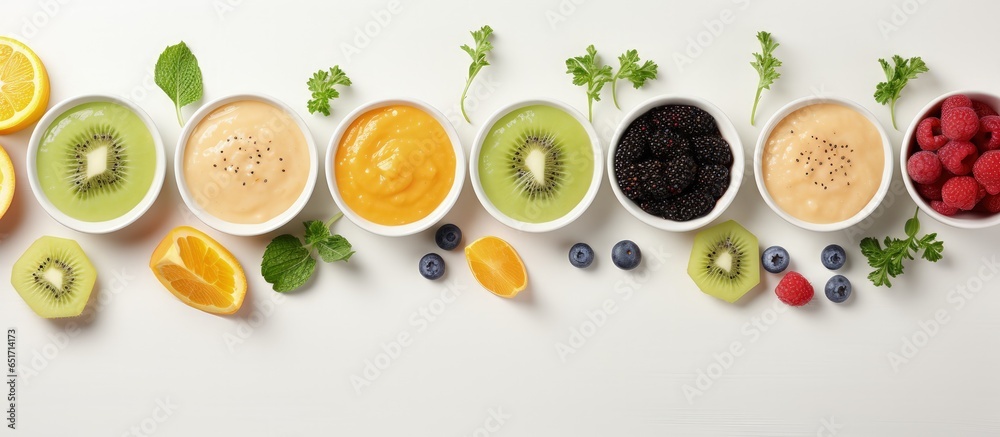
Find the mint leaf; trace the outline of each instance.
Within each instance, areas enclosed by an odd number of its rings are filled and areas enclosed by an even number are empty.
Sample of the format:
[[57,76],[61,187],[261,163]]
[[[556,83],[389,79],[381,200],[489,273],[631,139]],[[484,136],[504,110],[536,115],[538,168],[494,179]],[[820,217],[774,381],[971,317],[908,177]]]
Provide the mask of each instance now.
[[272,284],[275,291],[282,292],[291,291],[305,284],[315,271],[316,261],[312,254],[314,248],[325,262],[346,261],[355,253],[347,239],[339,235],[332,235],[329,228],[343,214],[337,214],[326,223],[316,220],[303,222],[305,229],[305,245],[296,237],[286,234],[277,237],[266,247],[261,266],[261,272],[267,282]]
[[318,242],[314,246],[322,259],[328,263],[339,261],[348,261],[351,256],[355,253],[352,249],[351,244],[343,237],[339,235],[332,235]]
[[169,46],[160,54],[155,67],[154,81],[167,95],[174,103],[179,124],[183,125],[181,113],[181,107],[195,102],[202,98],[203,92],[202,74],[196,58],[183,41],[176,45]]
[[314,272],[316,261],[310,254],[310,250],[303,246],[299,239],[289,234],[284,234],[278,236],[269,243],[264,254],[261,269],[261,274],[267,282],[273,285],[273,289],[278,292],[285,292],[293,290],[305,284]]

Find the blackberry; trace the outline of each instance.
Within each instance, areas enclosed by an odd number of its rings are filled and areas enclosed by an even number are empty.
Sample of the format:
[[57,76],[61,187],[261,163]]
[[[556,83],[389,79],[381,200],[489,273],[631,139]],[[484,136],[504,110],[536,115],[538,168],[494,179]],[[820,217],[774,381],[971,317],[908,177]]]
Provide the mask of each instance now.
[[656,132],[649,136],[648,144],[648,148],[651,155],[656,159],[663,161],[670,161],[677,158],[682,155],[690,155],[690,143],[684,136],[673,130],[665,130]]
[[616,149],[614,161],[616,169],[625,166],[638,163],[644,160],[647,154],[647,142],[643,134],[633,131],[625,132]]
[[617,183],[623,194],[630,199],[637,202],[643,200],[644,196],[642,188],[642,183],[639,176],[639,164],[628,164],[620,167],[616,165],[615,172]]
[[682,156],[670,162],[648,161],[640,165],[640,180],[643,189],[648,196],[654,199],[664,199],[681,194],[693,181],[698,171],[698,166],[690,156]]
[[733,161],[733,157],[731,149],[728,143],[722,138],[718,136],[702,136],[691,139],[692,153],[695,160],[699,165],[706,165],[715,164],[719,165],[730,166]]
[[720,165],[711,164],[699,167],[698,171],[693,181],[690,186],[689,191],[695,191],[707,193],[711,195],[716,199],[720,198],[728,188],[730,181],[730,171],[728,167]]
[[665,202],[661,216],[667,219],[677,221],[687,221],[704,216],[714,208],[716,201],[710,194],[692,191],[673,198]]
[[702,136],[717,133],[718,129],[715,121],[713,117],[705,111],[698,107],[687,105],[665,105],[650,110],[649,114],[652,125],[661,130],[671,129],[688,136]]

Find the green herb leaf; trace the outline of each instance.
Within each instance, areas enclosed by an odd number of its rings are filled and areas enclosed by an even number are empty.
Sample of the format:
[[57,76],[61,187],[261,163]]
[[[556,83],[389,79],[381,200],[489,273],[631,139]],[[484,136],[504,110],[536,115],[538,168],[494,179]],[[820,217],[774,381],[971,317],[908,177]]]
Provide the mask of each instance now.
[[484,25],[479,30],[470,32],[473,37],[475,45],[474,49],[467,45],[460,46],[461,49],[470,55],[472,62],[469,67],[467,80],[460,99],[460,106],[463,116],[468,123],[472,123],[466,112],[464,105],[468,91],[472,82],[480,70],[485,66],[490,65],[486,58],[487,53],[491,51],[493,47],[489,39],[494,30],[488,25]]
[[566,60],[567,73],[573,76],[573,85],[585,86],[588,98],[588,120],[592,121],[592,107],[594,101],[600,101],[600,92],[605,84],[612,80],[612,67],[601,65],[594,45],[589,45],[586,50],[588,55],[575,57]]
[[305,284],[315,271],[316,261],[312,254],[314,248],[325,262],[346,261],[355,253],[347,239],[339,235],[332,235],[329,228],[342,214],[338,214],[326,223],[316,220],[304,222],[305,232],[305,245],[296,237],[286,234],[277,237],[266,247],[261,266],[261,273],[265,280],[272,285],[275,291],[284,292],[293,290]]
[[174,103],[179,124],[183,125],[181,113],[181,107],[195,102],[202,98],[203,92],[202,74],[196,58],[183,41],[176,45],[169,46],[161,53],[155,66],[154,81],[167,95]]
[[889,104],[890,111],[893,128],[897,130],[894,112],[894,106],[899,97],[901,92],[910,79],[914,79],[921,73],[930,71],[920,57],[912,57],[908,59],[904,59],[897,55],[892,56],[893,65],[891,68],[888,62],[883,59],[878,60],[887,80],[883,82],[878,83],[874,95],[875,100],[882,105]]
[[278,292],[285,292],[293,290],[305,284],[312,275],[315,269],[316,261],[311,255],[310,250],[303,246],[300,240],[294,236],[287,234],[283,234],[273,239],[268,245],[264,254],[261,269],[261,273],[265,280],[273,285],[273,289]]
[[758,104],[763,90],[765,89],[769,90],[771,84],[781,76],[776,69],[782,65],[781,61],[773,56],[773,51],[780,45],[773,41],[769,32],[759,31],[756,36],[761,45],[762,53],[752,53],[755,60],[750,63],[758,73],[759,79],[751,115],[751,125],[755,125],[755,116]]
[[339,91],[335,89],[335,85],[352,86],[351,81],[344,72],[340,68],[338,64],[328,70],[320,70],[314,73],[312,77],[307,81],[308,88],[311,92],[312,99],[307,102],[307,108],[311,114],[319,112],[325,116],[329,116],[331,112],[330,101],[339,97],[340,95]]
[[618,57],[620,65],[618,72],[614,76],[611,82],[613,101],[616,107],[620,109],[617,99],[616,90],[616,85],[619,79],[625,79],[631,82],[636,90],[644,85],[647,80],[654,80],[657,75],[657,70],[658,66],[652,61],[648,60],[640,66],[639,64],[640,60],[637,50],[632,49]]
[[884,240],[885,248],[883,249],[878,240],[871,237],[864,238],[860,243],[861,252],[867,259],[869,265],[875,269],[868,275],[868,279],[876,286],[892,287],[890,279],[903,274],[903,260],[914,260],[913,252],[923,251],[921,257],[927,261],[936,262],[941,259],[944,248],[943,242],[936,240],[936,233],[928,234],[918,239],[916,235],[919,231],[918,208],[913,217],[907,220],[904,230],[908,238],[904,240],[888,237]]

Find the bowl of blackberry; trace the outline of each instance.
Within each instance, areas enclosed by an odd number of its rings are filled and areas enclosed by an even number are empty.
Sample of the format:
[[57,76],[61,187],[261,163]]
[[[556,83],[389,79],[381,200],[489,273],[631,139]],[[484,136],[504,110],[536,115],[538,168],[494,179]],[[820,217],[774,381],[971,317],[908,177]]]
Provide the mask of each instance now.
[[742,144],[734,125],[721,109],[702,98],[678,96],[659,96],[640,104],[626,115],[612,139],[608,155],[608,172],[613,192],[624,208],[641,221],[651,226],[668,231],[683,232],[699,229],[719,217],[735,198],[744,175],[744,156]]

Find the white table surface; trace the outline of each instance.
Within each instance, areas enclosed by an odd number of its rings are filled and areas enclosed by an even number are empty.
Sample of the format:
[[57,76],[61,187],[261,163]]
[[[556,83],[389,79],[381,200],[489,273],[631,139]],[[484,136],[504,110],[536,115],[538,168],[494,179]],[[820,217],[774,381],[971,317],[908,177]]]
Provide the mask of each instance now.
[[[468,184],[446,221],[460,224],[468,240],[493,233],[513,243],[528,266],[530,287],[515,300],[499,299],[476,285],[460,253],[443,253],[449,269],[444,281],[426,281],[417,274],[417,258],[436,249],[431,231],[404,238],[377,238],[345,220],[334,225],[359,251],[348,264],[320,265],[313,281],[300,291],[278,296],[259,275],[260,256],[271,237],[239,238],[213,232],[188,212],[170,175],[156,204],[143,218],[123,231],[103,236],[72,232],[47,216],[32,197],[24,170],[28,130],[0,138],[14,160],[19,181],[13,207],[0,222],[0,320],[17,331],[19,369],[17,433],[5,428],[3,435],[246,435],[262,436],[351,435],[771,435],[1000,435],[998,351],[997,230],[954,230],[922,216],[923,230],[938,232],[947,249],[940,263],[910,262],[892,289],[875,289],[865,278],[868,269],[856,245],[861,235],[899,235],[914,207],[896,173],[893,189],[874,218],[846,232],[823,234],[801,230],[780,220],[763,202],[748,172],[736,201],[719,220],[736,219],[757,235],[762,246],[782,244],[820,293],[808,307],[787,310],[771,292],[779,277],[762,272],[762,285],[732,306],[701,293],[685,273],[693,233],[673,234],[646,227],[620,207],[606,180],[588,213],[562,230],[538,236],[508,229],[485,213]],[[265,92],[290,104],[305,119],[322,151],[343,115],[369,100],[405,96],[426,100],[455,118],[469,59],[457,46],[472,41],[467,32],[487,23],[496,29],[495,50],[473,88],[469,123],[456,124],[467,152],[481,122],[498,108],[519,99],[542,97],[564,100],[585,112],[586,97],[565,72],[564,61],[594,42],[607,63],[631,47],[659,62],[661,77],[640,91],[621,86],[622,112],[615,109],[607,92],[595,108],[595,125],[606,143],[623,111],[656,94],[688,94],[707,98],[733,117],[749,158],[759,130],[748,123],[757,76],[749,64],[757,30],[770,30],[779,42],[782,78],[761,98],[759,124],[793,98],[818,93],[852,98],[877,114],[898,146],[903,134],[889,128],[889,112],[871,98],[876,83],[884,79],[877,58],[921,55],[932,71],[908,85],[896,109],[902,130],[925,102],[953,88],[999,92],[1000,61],[991,45],[1000,3],[901,0],[818,2],[779,1],[633,2],[558,0],[500,2],[416,1],[400,3],[386,25],[369,24],[389,2],[282,2],[227,0],[162,2],[19,0],[2,3],[1,33],[24,36],[49,68],[53,103],[86,92],[130,97],[154,118],[171,156],[180,131],[170,101],[152,82],[152,68],[161,49],[182,39],[194,50],[204,73],[205,101],[238,92]],[[187,307],[160,286],[147,267],[149,254],[165,233],[183,223],[205,230],[237,254],[251,283],[244,309],[233,317],[217,317]],[[100,272],[85,320],[75,323],[38,319],[6,283],[13,262],[33,240],[44,234],[76,238]],[[339,63],[354,81],[329,118],[307,114],[305,81],[313,71]],[[847,247],[850,259],[844,271],[856,288],[851,303],[836,306],[821,295],[830,274],[819,262],[820,249],[831,242]],[[281,231],[300,233],[302,220],[328,217],[336,211],[322,174],[306,211]],[[638,242],[645,255],[642,268],[629,274],[610,263],[610,246],[625,238]],[[595,265],[583,272],[568,265],[566,252],[576,241],[588,241],[599,253]],[[357,391],[351,377],[363,378],[367,362],[385,367]],[[375,37],[354,41],[366,24]],[[982,288],[964,298],[957,287]],[[561,357],[557,344],[576,345]],[[360,43],[349,57],[343,45]],[[26,29],[26,18],[44,25]],[[944,316],[939,327],[925,321]]]

